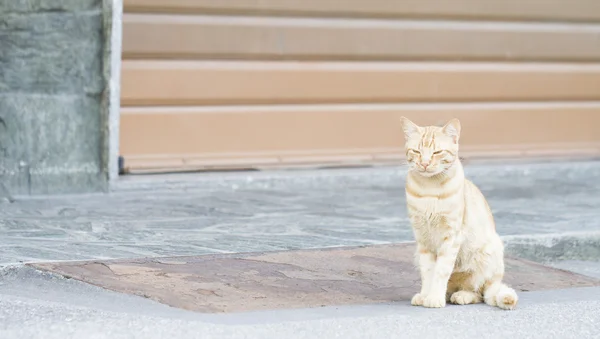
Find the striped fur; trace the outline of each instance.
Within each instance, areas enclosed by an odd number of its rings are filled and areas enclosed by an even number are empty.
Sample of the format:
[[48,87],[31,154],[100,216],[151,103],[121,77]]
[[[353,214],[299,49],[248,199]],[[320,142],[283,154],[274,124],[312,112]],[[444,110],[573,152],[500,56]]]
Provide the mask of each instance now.
[[432,126],[420,127],[403,117],[402,122],[406,140],[405,147],[409,168],[406,184],[407,208],[417,244],[416,261],[421,274],[421,291],[415,295],[411,301],[413,305],[429,307],[444,307],[448,301],[457,304],[469,304],[482,302],[505,309],[514,309],[519,301],[516,292],[502,282],[504,271],[504,249],[502,241],[496,232],[493,216],[484,196],[472,182],[466,179],[461,162],[458,155],[461,126],[457,119],[452,120],[442,127]]

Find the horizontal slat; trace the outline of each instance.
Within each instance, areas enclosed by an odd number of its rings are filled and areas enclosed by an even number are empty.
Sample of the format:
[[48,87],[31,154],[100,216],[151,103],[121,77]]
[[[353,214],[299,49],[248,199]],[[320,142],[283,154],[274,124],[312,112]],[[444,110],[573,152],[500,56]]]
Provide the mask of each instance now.
[[530,60],[553,61],[587,61],[600,60],[600,46],[597,42],[600,34],[600,24],[582,28],[574,25],[497,23],[418,22],[366,20],[313,19],[221,17],[178,15],[161,15],[129,14],[124,16],[123,47],[123,58],[218,59],[222,58],[237,59],[243,58],[260,59],[399,60],[413,59],[418,60]]
[[587,155],[600,153],[600,134],[596,131],[600,121],[600,103],[526,104],[508,103],[504,104],[345,105],[293,106],[153,108],[123,108],[121,118],[121,153],[125,158],[127,167],[132,169],[165,168],[216,168],[264,166],[292,166],[308,164],[365,163],[397,161],[402,158],[403,137],[398,119],[402,114],[421,124],[440,124],[454,117],[460,118],[463,128],[461,147],[463,155],[493,157],[545,155]]
[[185,13],[220,13],[224,14],[324,16],[365,17],[413,17],[438,18],[524,20],[557,20],[596,21],[600,19],[600,2],[593,0],[508,0],[502,1],[494,0],[361,0],[203,0],[124,0],[125,12],[162,12]]
[[187,105],[285,103],[318,103],[440,101],[494,101],[593,100],[600,99],[600,69],[599,65],[519,64],[433,63],[303,63],[281,62],[200,62],[162,61],[124,61],[122,67],[122,104],[126,106],[137,105]]

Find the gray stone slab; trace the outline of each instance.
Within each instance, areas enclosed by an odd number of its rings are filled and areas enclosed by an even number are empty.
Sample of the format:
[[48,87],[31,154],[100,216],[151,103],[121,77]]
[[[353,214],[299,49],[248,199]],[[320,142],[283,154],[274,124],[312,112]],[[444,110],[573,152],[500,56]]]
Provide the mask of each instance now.
[[105,90],[109,84],[104,63],[105,55],[105,35],[110,33],[110,28],[105,26],[103,0],[24,0],[14,1],[2,0],[0,6],[0,177],[5,189],[12,195],[77,193],[105,191],[108,185],[104,143],[107,120]]
[[[299,308],[405,301],[409,300],[420,288],[419,275],[414,266],[415,244],[407,244],[296,251],[188,257],[174,257],[104,261],[49,263],[29,264],[33,267],[62,275],[115,291],[142,296],[174,307],[207,313],[252,311],[274,309]],[[600,286],[600,280],[574,274],[520,259],[507,258],[505,281],[518,291],[529,291],[575,287]]]
[[102,175],[99,146],[101,142],[100,119],[100,109],[98,99],[93,97],[73,95],[48,95],[42,94],[0,93],[0,113],[3,117],[4,133],[2,143],[4,155],[0,161],[1,170],[0,174],[9,192],[19,192],[27,194],[34,194],[86,192],[90,189],[97,191],[102,190],[104,186]]
[[45,13],[68,12],[68,13],[84,11],[90,11],[97,10],[103,0],[22,0],[18,1],[4,0],[0,2],[0,14],[25,14],[38,13],[42,14]]
[[[51,94],[78,94],[99,95],[105,87],[102,72],[102,52],[103,48],[102,25],[102,10],[101,1],[95,1],[98,7],[80,9],[71,12],[35,7],[28,11],[2,13],[2,28],[0,35],[0,43],[3,47],[0,51],[0,91],[12,93]],[[20,3],[16,1],[2,1],[10,3]]]

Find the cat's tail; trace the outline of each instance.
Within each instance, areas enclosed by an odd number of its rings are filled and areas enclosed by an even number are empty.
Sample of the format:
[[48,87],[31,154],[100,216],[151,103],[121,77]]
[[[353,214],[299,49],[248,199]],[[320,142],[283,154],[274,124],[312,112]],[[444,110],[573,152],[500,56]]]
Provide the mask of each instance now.
[[515,309],[518,301],[518,297],[514,289],[510,288],[499,280],[489,284],[484,291],[484,299],[485,303],[491,306],[496,306],[502,309],[511,310]]

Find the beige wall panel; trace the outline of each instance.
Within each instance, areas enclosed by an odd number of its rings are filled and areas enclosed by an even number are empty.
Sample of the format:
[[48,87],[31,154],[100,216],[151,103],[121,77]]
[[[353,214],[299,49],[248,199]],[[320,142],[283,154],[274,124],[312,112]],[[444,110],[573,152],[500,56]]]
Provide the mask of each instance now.
[[432,18],[543,20],[573,20],[598,21],[600,17],[600,2],[596,0],[437,0],[263,0],[259,1],[255,0],[124,0],[125,12],[157,12],[246,14],[263,15],[297,15],[363,17],[409,17]]
[[121,131],[121,154],[125,157],[127,166],[134,169],[153,168],[171,168],[244,167],[248,165],[273,166],[284,164],[312,163],[361,162],[371,163],[379,161],[398,160],[402,153],[403,137],[398,120],[399,115],[405,115],[420,124],[440,124],[454,117],[461,119],[463,130],[461,142],[465,155],[498,157],[532,155],[587,155],[600,153],[600,134],[596,131],[600,121],[600,104],[429,104],[425,105],[377,105],[271,106],[240,108],[225,107],[151,108],[126,108],[122,110]]
[[122,77],[122,111],[120,131],[120,151],[130,169],[150,171],[192,169],[367,164],[402,160],[403,139],[397,117],[403,114],[422,124],[441,123],[455,116],[463,122],[462,155],[468,157],[596,156],[600,154],[600,62],[599,40],[600,24],[600,0],[162,0],[125,0]]
[[359,59],[397,60],[402,59],[457,60],[530,60],[557,61],[583,61],[600,60],[600,46],[597,42],[600,34],[600,27],[581,28],[576,26],[550,25],[442,23],[412,22],[385,23],[350,20],[320,20],[310,23],[303,19],[207,17],[203,16],[126,14],[124,18],[123,58],[217,59],[221,58],[238,59],[242,58],[261,59],[334,59],[338,60]]
[[191,105],[224,104],[295,103],[395,102],[420,101],[454,101],[591,100],[600,100],[600,65],[512,64],[436,63],[322,63],[224,62],[144,61],[124,61],[122,67],[122,104],[126,106],[139,105]]

